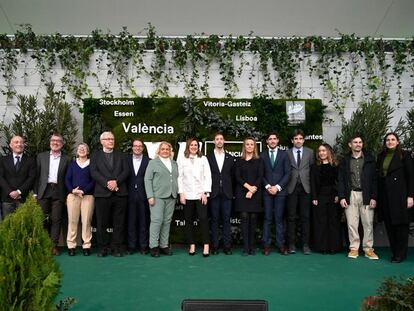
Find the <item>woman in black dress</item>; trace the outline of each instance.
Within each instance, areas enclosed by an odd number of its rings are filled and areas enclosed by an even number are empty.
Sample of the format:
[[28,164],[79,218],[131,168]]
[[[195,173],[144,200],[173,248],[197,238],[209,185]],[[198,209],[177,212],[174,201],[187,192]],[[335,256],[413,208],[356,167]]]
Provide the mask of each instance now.
[[388,133],[384,139],[382,152],[379,154],[377,162],[378,182],[378,207],[380,215],[384,221],[392,253],[391,263],[399,263],[405,260],[407,255],[410,215],[413,204],[413,187],[414,182],[412,157],[408,153],[402,150],[399,139],[396,133]]
[[311,168],[311,190],[313,209],[314,249],[322,253],[329,253],[334,254],[342,249],[341,234],[341,226],[340,221],[341,215],[341,211],[338,205],[337,187],[338,171],[337,162],[333,150],[329,144],[323,143],[318,147],[316,158],[316,162]]
[[236,211],[240,212],[241,220],[241,225],[243,240],[243,255],[255,255],[255,235],[257,219],[257,214],[263,211],[261,199],[262,199],[261,185],[263,176],[263,165],[258,155],[256,142],[254,138],[248,137],[243,141],[242,156],[236,161],[235,168],[236,187],[235,191],[236,203]]

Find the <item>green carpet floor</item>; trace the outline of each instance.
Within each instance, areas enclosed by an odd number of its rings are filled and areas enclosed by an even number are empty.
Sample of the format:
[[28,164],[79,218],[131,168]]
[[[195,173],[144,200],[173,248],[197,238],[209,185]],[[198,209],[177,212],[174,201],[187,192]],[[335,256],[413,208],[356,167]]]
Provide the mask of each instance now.
[[65,253],[56,258],[64,274],[62,288],[58,300],[70,296],[78,300],[71,310],[95,311],[100,310],[181,310],[181,300],[186,299],[263,299],[268,301],[270,310],[342,310],[347,311],[358,310],[364,297],[373,294],[385,276],[400,276],[405,277],[414,275],[414,248],[410,249],[408,260],[400,264],[389,263],[390,251],[386,248],[377,250],[381,260],[372,261],[362,256],[355,260],[346,258],[344,254],[331,255],[313,254],[309,256],[298,253],[294,255],[282,256],[274,252],[266,257],[260,254],[254,256],[242,257],[240,251],[236,250],[232,257],[221,254],[204,258],[199,254],[193,257],[188,256],[185,249],[177,246],[174,250],[174,256],[156,258],[136,254],[119,258],[110,257],[98,258],[94,252],[89,258],[78,253],[76,257],[70,257]]

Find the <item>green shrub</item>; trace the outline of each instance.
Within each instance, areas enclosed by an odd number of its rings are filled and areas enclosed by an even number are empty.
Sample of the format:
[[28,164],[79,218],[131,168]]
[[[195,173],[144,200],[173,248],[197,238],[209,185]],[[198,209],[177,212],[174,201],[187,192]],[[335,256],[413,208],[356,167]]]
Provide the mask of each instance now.
[[342,128],[341,133],[337,136],[335,149],[339,155],[343,155],[348,152],[348,142],[351,137],[356,134],[360,135],[364,142],[364,148],[371,152],[375,157],[381,149],[383,138],[389,129],[389,125],[394,109],[389,104],[373,100],[368,102],[363,102],[355,112],[354,112],[349,120],[344,122]]
[[4,219],[0,226],[0,310],[13,310],[38,311],[55,310],[54,299],[59,291],[61,277],[61,273],[51,253],[52,244],[48,235],[43,226],[43,213],[41,209],[34,198],[30,196],[25,203],[20,206],[15,212]]
[[[7,145],[13,135],[20,135],[26,139],[25,146],[25,152],[34,156],[43,151],[49,150],[49,138],[53,132],[59,132],[63,137],[64,143],[63,152],[69,155],[72,154],[72,150],[76,140],[77,130],[78,126],[71,113],[71,105],[64,101],[64,94],[54,91],[54,87],[51,83],[47,89],[47,94],[43,101],[44,109],[39,108],[38,100],[34,95],[27,96],[21,95],[17,96],[17,111],[9,124],[0,124],[0,132],[3,132]],[[6,154],[8,151],[8,146],[4,145],[3,149]]]
[[373,296],[365,298],[361,308],[362,311],[405,311],[414,310],[414,278],[401,279],[391,278],[386,278],[379,287],[377,291],[377,296]]

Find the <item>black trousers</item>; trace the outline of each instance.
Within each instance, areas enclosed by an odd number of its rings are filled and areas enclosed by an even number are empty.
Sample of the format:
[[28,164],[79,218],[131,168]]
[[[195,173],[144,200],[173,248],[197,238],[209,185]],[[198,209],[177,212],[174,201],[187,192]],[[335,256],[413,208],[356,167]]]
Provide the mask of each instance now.
[[194,220],[195,212],[197,212],[200,228],[201,226],[202,240],[203,244],[209,244],[210,242],[209,234],[208,211],[207,205],[202,205],[200,200],[186,200],[186,203],[184,207],[185,227],[186,237],[188,244],[195,244],[194,239]]
[[58,246],[61,230],[62,229],[63,233],[64,241],[66,241],[68,227],[67,214],[67,210],[64,202],[59,199],[57,185],[48,184],[45,191],[44,196],[40,199],[38,201],[42,209],[45,216],[44,227],[48,232],[54,245]]
[[334,251],[336,252],[342,250],[340,215],[340,211],[338,207],[334,202],[334,196],[330,195],[319,195],[318,206],[313,206],[313,234],[314,232],[313,246],[316,250],[321,252]]
[[288,242],[289,246],[294,246],[296,243],[296,224],[297,212],[299,209],[299,214],[300,218],[302,233],[302,241],[303,245],[309,245],[310,216],[311,194],[306,193],[302,185],[298,183],[292,193],[288,195],[287,201],[288,229]]
[[[97,226],[97,234],[98,246],[103,249],[111,247],[114,249],[120,249],[124,241],[126,226],[127,202],[127,197],[121,197],[113,194],[109,197],[97,197],[95,200],[95,207]],[[110,235],[107,229],[113,227],[112,238],[110,238]]]
[[136,249],[143,250],[147,249],[149,246],[149,227],[150,221],[148,201],[140,199],[140,197],[137,192],[130,192],[128,198],[128,247],[132,250]]
[[257,213],[249,212],[241,212],[240,217],[241,215],[241,226],[243,241],[243,246],[244,252],[248,252],[254,250],[256,247],[256,240],[255,235],[257,224]]
[[409,228],[409,224],[393,224],[388,220],[384,220],[390,245],[391,250],[393,255],[393,257],[397,257],[402,259],[406,259],[407,255],[408,246]]

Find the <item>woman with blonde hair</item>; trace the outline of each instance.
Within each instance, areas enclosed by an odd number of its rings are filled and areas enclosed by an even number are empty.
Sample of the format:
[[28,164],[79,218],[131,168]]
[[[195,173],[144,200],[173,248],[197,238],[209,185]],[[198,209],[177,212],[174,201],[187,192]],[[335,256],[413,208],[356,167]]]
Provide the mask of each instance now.
[[261,188],[264,170],[263,164],[258,155],[256,141],[253,137],[244,138],[242,150],[242,156],[236,161],[235,168],[235,176],[236,184],[235,195],[236,201],[235,210],[240,212],[241,220],[241,225],[243,240],[243,256],[251,255],[255,255],[256,242],[255,237],[257,218],[257,214],[263,211],[262,202],[262,195]]
[[310,173],[311,183],[311,190],[313,209],[313,219],[314,239],[313,243],[314,249],[322,253],[327,253],[334,254],[342,249],[341,232],[340,227],[341,210],[338,204],[337,184],[338,182],[338,168],[336,159],[332,148],[329,144],[323,143],[318,146],[316,157],[316,163],[312,165]]
[[166,141],[162,141],[159,145],[154,159],[149,162],[144,178],[145,188],[150,208],[150,225],[149,242],[150,252],[152,257],[159,257],[160,253],[166,255],[172,255],[171,249],[169,245],[169,240],[170,226],[175,206],[178,189],[178,170],[177,163],[172,159],[173,153],[172,145]]
[[68,223],[67,244],[69,257],[76,255],[77,236],[79,217],[81,217],[82,229],[82,238],[83,242],[82,247],[84,256],[89,256],[92,238],[91,223],[94,210],[94,199],[93,192],[95,183],[91,176],[90,171],[89,148],[86,143],[81,143],[77,146],[76,159],[69,164],[65,179],[65,184],[69,193],[67,197]]
[[202,234],[203,248],[203,257],[209,257],[209,233],[208,212],[207,205],[208,197],[211,191],[211,176],[210,167],[207,158],[201,154],[197,138],[191,138],[186,141],[186,146],[183,157],[178,160],[178,169],[179,173],[178,182],[178,190],[180,198],[180,203],[184,205],[185,226],[186,234],[186,238],[189,245],[189,255],[195,255],[196,251],[196,247],[193,235],[194,227],[194,214],[197,213]]

